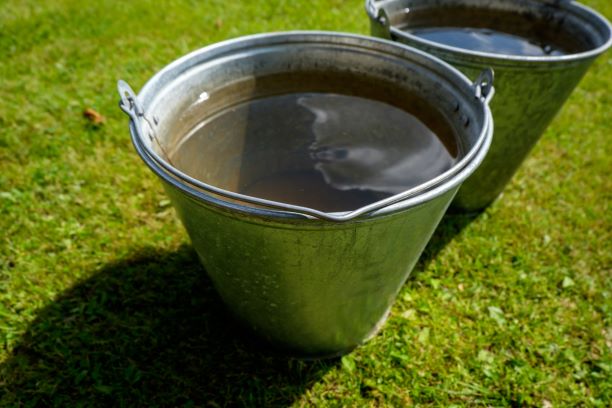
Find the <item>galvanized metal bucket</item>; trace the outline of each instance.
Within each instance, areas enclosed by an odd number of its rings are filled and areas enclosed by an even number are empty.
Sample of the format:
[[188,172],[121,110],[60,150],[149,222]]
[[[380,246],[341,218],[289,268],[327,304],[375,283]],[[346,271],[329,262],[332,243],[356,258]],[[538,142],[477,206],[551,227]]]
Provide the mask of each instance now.
[[[493,92],[490,75],[486,70],[475,84],[449,65],[420,51],[389,41],[347,34],[320,32],[289,32],[243,37],[204,48],[175,61],[155,75],[136,96],[124,82],[119,81],[120,107],[131,117],[130,130],[134,145],[143,160],[161,180],[191,239],[195,249],[223,300],[239,319],[267,340],[302,357],[334,356],[350,351],[374,334],[384,321],[390,307],[460,185],[481,163],[491,143],[492,121],[488,103]],[[408,91],[417,92],[441,111],[452,126],[464,148],[463,159],[442,175],[392,197],[350,212],[332,213],[243,195],[194,179],[173,166],[164,153],[165,147],[183,135],[169,130],[179,127],[187,129],[201,119],[188,108],[217,86],[241,78],[280,72],[314,70],[360,73],[387,80],[394,78],[399,96]],[[212,168],[221,163],[203,163]]]
[[[597,56],[606,51],[612,43],[612,28],[605,18],[585,6],[570,0],[422,0],[366,0],[366,10],[371,22],[371,31],[374,36],[391,39],[421,49],[450,63],[473,79],[487,66],[495,70],[496,97],[491,106],[495,120],[495,137],[488,156],[473,176],[464,183],[453,202],[452,207],[458,210],[470,212],[483,209],[498,197],[530,151]],[[475,51],[446,45],[424,39],[405,31],[412,24],[419,24],[418,19],[406,20],[407,15],[430,10],[449,10],[454,7],[472,8],[473,13],[492,11],[511,13],[530,21],[539,21],[557,32],[565,32],[582,43],[582,51],[562,56],[531,56],[509,55]],[[453,24],[462,24],[456,16]]]

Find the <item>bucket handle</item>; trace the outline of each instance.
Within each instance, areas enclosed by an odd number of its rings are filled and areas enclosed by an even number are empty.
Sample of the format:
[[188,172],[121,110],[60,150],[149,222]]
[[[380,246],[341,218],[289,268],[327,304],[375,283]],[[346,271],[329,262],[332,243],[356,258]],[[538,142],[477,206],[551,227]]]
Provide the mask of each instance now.
[[[125,81],[119,80],[117,85],[120,96],[119,108],[130,117],[132,141],[139,153],[148,156],[142,159],[149,165],[154,164],[159,166],[172,176],[194,187],[224,197],[268,208],[301,215],[307,218],[321,219],[336,222],[344,222],[352,220],[358,217],[384,208],[413,197],[434,187],[443,182],[439,177],[428,181],[403,192],[352,211],[329,213],[306,207],[273,201],[233,192],[210,185],[194,178],[180,171],[172,165],[162,145],[156,135],[155,130],[158,122],[155,117],[152,122],[147,116],[135,93]],[[142,126],[143,121],[150,127],[147,135],[151,141],[155,141],[167,159],[162,159],[150,146],[143,143],[144,134]],[[480,85],[474,85],[479,90],[481,96],[483,93]]]

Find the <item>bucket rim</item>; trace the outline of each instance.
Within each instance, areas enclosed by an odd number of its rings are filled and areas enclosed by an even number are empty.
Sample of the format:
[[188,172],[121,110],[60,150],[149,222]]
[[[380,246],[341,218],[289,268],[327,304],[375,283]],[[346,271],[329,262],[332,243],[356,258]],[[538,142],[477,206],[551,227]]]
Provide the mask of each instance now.
[[[390,35],[400,39],[406,39],[432,49],[443,51],[461,57],[467,57],[479,59],[490,66],[506,66],[508,62],[512,63],[529,65],[534,64],[582,61],[586,59],[595,58],[608,50],[612,45],[612,24],[600,13],[592,8],[572,0],[562,0],[554,4],[557,7],[581,13],[596,22],[607,31],[607,39],[598,47],[582,52],[557,56],[530,56],[485,52],[452,46],[425,39],[401,30],[391,25],[386,25],[381,22],[381,17],[388,19],[383,8],[377,8],[375,0],[365,0],[365,10],[370,19],[388,30]],[[381,3],[390,1],[381,0]]]
[[198,205],[208,204],[219,208],[249,215],[268,220],[272,219],[278,221],[289,220],[293,222],[303,220],[313,222],[327,222],[345,224],[352,222],[362,222],[369,219],[382,217],[401,212],[424,204],[461,185],[479,166],[485,158],[492,143],[494,123],[491,113],[488,109],[486,115],[490,117],[489,124],[485,130],[485,139],[473,160],[456,174],[442,183],[416,196],[391,204],[380,209],[362,214],[358,216],[344,220],[332,216],[336,214],[343,215],[347,212],[323,213],[331,216],[318,217],[303,213],[259,207],[255,207],[220,199],[187,183],[182,182],[167,172],[153,159],[146,153],[137,136],[134,122],[130,121],[129,125],[132,142],[138,154],[148,167],[163,181],[195,200]]
[[[199,63],[188,63],[199,56],[228,48],[232,52],[231,47],[251,42],[251,47],[262,46],[271,46],[269,42],[277,40],[278,45],[290,40],[317,43],[321,43],[323,39],[330,39],[328,43],[370,49],[374,52],[392,54],[399,59],[402,53],[412,54],[424,61],[437,65],[439,70],[454,80],[460,81],[454,87],[464,95],[468,86],[477,91],[474,103],[483,116],[483,123],[476,141],[463,159],[446,172],[411,189],[352,211],[338,212],[325,212],[310,208],[243,195],[208,185],[183,173],[163,159],[144,141],[145,134],[142,130],[142,121],[149,122],[144,115],[138,115],[138,110],[144,111],[139,105],[132,114],[125,109],[126,101],[122,98],[127,89],[131,92],[130,88],[121,80],[118,85],[122,97],[121,108],[131,117],[130,128],[133,143],[138,153],[148,166],[159,176],[167,182],[197,198],[219,205],[250,213],[256,213],[270,217],[289,214],[338,222],[348,221],[366,215],[372,216],[385,214],[415,205],[433,198],[428,195],[432,190],[442,194],[438,187],[447,187],[444,191],[453,187],[455,183],[448,184],[467,168],[471,169],[470,174],[475,170],[473,163],[476,158],[480,158],[484,145],[490,144],[490,140],[493,129],[491,112],[488,103],[492,94],[479,96],[478,92],[484,89],[479,82],[471,83],[465,75],[449,64],[423,51],[399,43],[377,38],[348,33],[321,31],[290,31],[266,33],[239,37],[206,46],[185,55],[172,62],[158,72],[145,84],[140,92],[130,103],[144,99],[149,105],[164,88],[164,82],[171,83],[175,78],[170,74],[174,70],[182,67],[181,75]],[[217,196],[232,198],[241,202],[240,204],[219,199]],[[269,208],[263,209],[252,206],[253,204]],[[334,39],[347,42],[331,42]],[[208,191],[216,196],[205,193],[201,190]]]

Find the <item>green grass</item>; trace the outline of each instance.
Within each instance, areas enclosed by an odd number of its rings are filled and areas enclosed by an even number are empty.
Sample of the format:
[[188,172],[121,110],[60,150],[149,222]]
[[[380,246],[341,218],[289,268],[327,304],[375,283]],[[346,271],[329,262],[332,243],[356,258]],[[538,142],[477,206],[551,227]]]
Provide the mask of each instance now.
[[[136,155],[129,141],[126,117],[117,109],[116,80],[123,77],[138,90],[155,72],[174,59],[201,46],[243,34],[291,29],[326,29],[368,33],[362,0],[180,1],[45,1],[5,0],[0,3],[0,361],[0,404],[4,406],[343,406],[610,406],[612,399],[611,241],[612,57],[609,53],[598,60],[506,191],[502,198],[477,219],[450,215],[443,222],[412,277],[403,288],[386,327],[375,339],[340,360],[307,363],[285,359],[243,340],[244,334],[231,323],[165,198],[161,186]],[[81,114],[89,106],[108,118],[103,126],[92,126]],[[610,0],[587,0],[590,4],[612,19]]]

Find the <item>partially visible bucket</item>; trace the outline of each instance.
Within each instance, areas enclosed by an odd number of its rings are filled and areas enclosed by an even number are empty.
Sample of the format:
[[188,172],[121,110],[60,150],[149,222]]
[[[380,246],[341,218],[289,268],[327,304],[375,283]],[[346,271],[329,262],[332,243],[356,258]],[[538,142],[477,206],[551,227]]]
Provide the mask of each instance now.
[[[151,79],[137,96],[120,80],[121,108],[129,115],[133,143],[143,160],[161,180],[219,294],[237,317],[265,339],[302,357],[332,356],[348,352],[372,336],[382,324],[394,300],[463,180],[472,174],[486,155],[492,138],[492,121],[487,101],[492,95],[491,77],[486,71],[474,84],[449,65],[422,52],[392,42],[348,34],[317,32],[290,32],[243,37],[198,50],[170,64]],[[286,124],[258,122],[258,133],[244,132],[244,138],[231,138],[203,119],[221,108],[241,109],[239,103],[268,95],[281,95],[304,89],[304,84],[289,84],[281,90],[277,82],[266,80],[273,74],[291,74],[297,78],[314,73],[352,78],[347,88],[334,91],[364,97],[358,78],[367,78],[382,87],[394,86],[387,91],[397,103],[414,94],[435,108],[452,129],[462,153],[453,165],[417,184],[383,199],[347,211],[335,212],[252,196],[240,192],[241,180],[282,165],[301,166],[300,149],[322,142],[317,138],[327,113],[313,110],[313,140],[300,140]],[[182,150],[200,123],[204,123],[204,142]],[[179,151],[199,163],[189,175],[181,169]],[[235,126],[249,126],[262,112],[255,109]],[[336,177],[323,160],[315,167],[331,178]],[[233,83],[242,84],[219,97],[218,89]],[[368,160],[378,152],[365,149],[359,150]],[[313,92],[326,84],[305,86]],[[346,149],[338,148],[335,152],[346,155]],[[379,121],[393,120],[393,115]]]
[[[570,0],[366,0],[366,10],[370,18],[372,35],[387,38],[421,49],[450,63],[472,78],[476,77],[483,68],[490,67],[495,71],[496,97],[491,106],[495,122],[495,137],[488,156],[476,172],[462,186],[452,204],[455,209],[469,212],[483,209],[497,198],[594,60],[612,45],[612,28],[605,18],[588,8]],[[517,52],[507,45],[515,38],[508,37],[497,43],[492,42],[495,38],[486,33],[489,43],[473,44],[481,29],[512,33],[551,42],[543,45],[536,41],[524,41],[524,48]],[[474,32],[454,32],[445,38],[439,33],[423,33],[431,27],[474,29]]]

